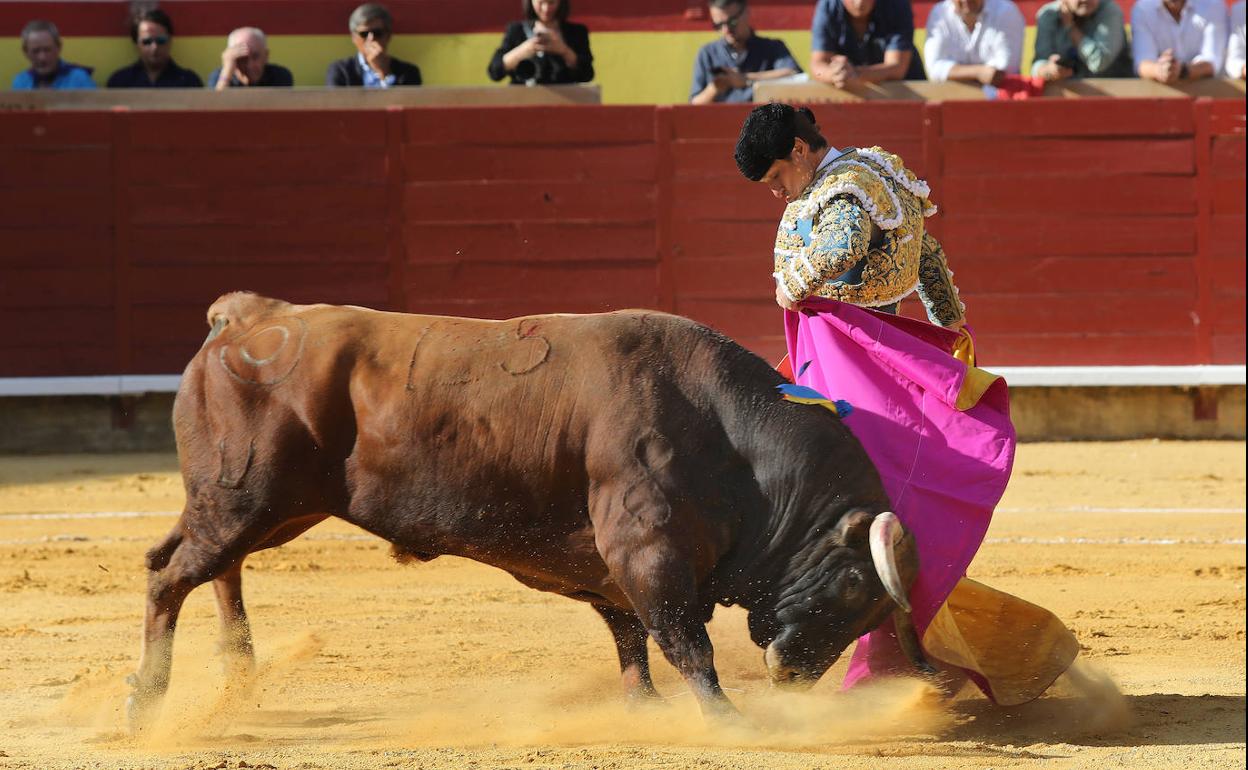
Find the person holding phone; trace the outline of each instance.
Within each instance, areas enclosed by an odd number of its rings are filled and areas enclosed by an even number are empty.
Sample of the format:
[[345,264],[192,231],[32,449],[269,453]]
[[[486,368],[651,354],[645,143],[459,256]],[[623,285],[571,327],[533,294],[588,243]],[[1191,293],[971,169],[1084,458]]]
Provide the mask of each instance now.
[[208,79],[208,87],[221,91],[231,87],[293,87],[293,76],[287,68],[268,63],[269,53],[266,37],[262,30],[254,27],[244,27],[232,31],[227,39],[227,46],[222,55],[222,66],[211,73]]
[[1114,0],[1053,0],[1037,11],[1036,34],[1032,74],[1050,82],[1073,78],[1129,78],[1134,76],[1131,51],[1126,32],[1123,12]]
[[494,82],[509,78],[512,85],[546,85],[590,82],[595,76],[587,26],[568,21],[570,9],[568,0],[522,0],[524,19],[509,24],[486,70]]
[[716,102],[748,102],[753,100],[753,86],[756,82],[781,78],[800,73],[801,69],[783,41],[759,36],[752,27],[748,0],[709,0],[710,25],[720,34],[720,38],[703,46],[696,56],[690,98],[691,104],[708,104]]

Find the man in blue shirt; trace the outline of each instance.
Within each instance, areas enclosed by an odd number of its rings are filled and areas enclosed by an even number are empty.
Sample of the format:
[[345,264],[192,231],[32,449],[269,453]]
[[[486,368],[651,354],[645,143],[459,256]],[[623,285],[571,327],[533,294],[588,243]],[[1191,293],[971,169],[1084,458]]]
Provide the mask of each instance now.
[[912,9],[908,0],[818,0],[812,25],[812,45],[811,76],[816,80],[841,88],[892,80],[924,80],[926,74],[913,42],[914,26]]
[[33,20],[25,25],[21,34],[23,52],[31,64],[30,68],[16,75],[12,84],[12,90],[26,90],[46,88],[57,89],[94,89],[96,85],[91,77],[91,68],[65,62],[60,56],[62,44],[58,29],[51,21]]
[[776,79],[802,72],[783,41],[758,37],[751,26],[747,0],[709,0],[709,10],[712,26],[721,33],[722,38],[705,45],[699,50],[695,63],[690,99],[692,104],[707,104],[715,102],[749,102],[753,100],[753,84],[759,81]]

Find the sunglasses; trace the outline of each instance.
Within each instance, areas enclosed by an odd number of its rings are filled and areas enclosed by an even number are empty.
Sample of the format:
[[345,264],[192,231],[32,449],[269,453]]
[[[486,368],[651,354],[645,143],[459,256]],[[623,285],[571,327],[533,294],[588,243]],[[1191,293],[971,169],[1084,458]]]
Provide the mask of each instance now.
[[735,29],[739,22],[740,22],[746,11],[743,10],[721,22],[711,22],[711,27],[717,31],[726,28],[731,29]]
[[371,28],[353,31],[359,37],[366,40],[371,37],[377,40],[386,39],[390,33],[386,28]]
[[139,44],[144,47],[153,45],[158,46],[162,46],[169,43],[170,38],[166,36],[155,36],[153,37],[146,37],[139,40]]

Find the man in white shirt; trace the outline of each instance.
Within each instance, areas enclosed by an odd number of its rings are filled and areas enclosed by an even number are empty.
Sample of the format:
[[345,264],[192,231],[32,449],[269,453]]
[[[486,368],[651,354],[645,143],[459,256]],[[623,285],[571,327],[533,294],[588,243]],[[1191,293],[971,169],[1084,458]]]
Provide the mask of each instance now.
[[1222,0],[1138,0],[1133,7],[1131,16],[1134,60],[1138,76],[1168,84],[1211,77],[1221,70],[1226,46],[1227,12]]
[[1240,0],[1231,7],[1230,14],[1230,34],[1227,53],[1225,73],[1227,77],[1241,79],[1245,79],[1246,45],[1245,0]]
[[942,0],[929,14],[924,52],[924,59],[931,81],[953,80],[997,85],[1005,74],[1019,74],[1026,23],[1023,16],[1011,0]]

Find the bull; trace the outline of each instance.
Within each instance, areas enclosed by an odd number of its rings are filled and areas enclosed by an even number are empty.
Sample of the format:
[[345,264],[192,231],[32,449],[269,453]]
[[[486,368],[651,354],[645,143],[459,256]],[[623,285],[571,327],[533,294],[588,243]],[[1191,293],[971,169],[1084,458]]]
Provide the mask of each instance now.
[[243,561],[252,552],[282,545],[328,517],[338,517],[390,542],[398,556],[426,561],[448,553],[500,567],[528,586],[586,602],[602,617],[615,640],[625,692],[632,698],[656,698],[647,653],[648,636],[685,679],[708,717],[735,713],[718,680],[706,626],[716,604],[743,606],[773,684],[808,685],[819,679],[852,641],[895,613],[903,629],[909,608],[905,594],[919,571],[915,543],[893,514],[879,476],[860,444],[832,411],[780,401],[775,389],[783,379],[761,360],[727,338],[688,319],[649,311],[533,316],[502,321],[402,314],[328,305],[294,305],[245,292],[219,298],[208,310],[209,336],[185,369],[172,411],[186,504],[172,531],[145,555],[148,577],[142,655],[127,708],[137,728],[153,717],[169,685],[174,628],[184,599],[198,584],[214,583],[228,669],[245,674],[255,659],[240,583]]

